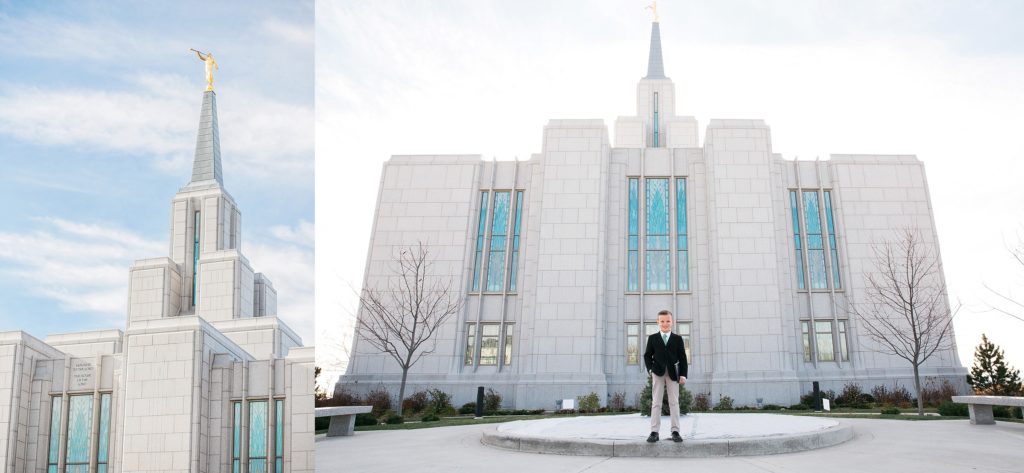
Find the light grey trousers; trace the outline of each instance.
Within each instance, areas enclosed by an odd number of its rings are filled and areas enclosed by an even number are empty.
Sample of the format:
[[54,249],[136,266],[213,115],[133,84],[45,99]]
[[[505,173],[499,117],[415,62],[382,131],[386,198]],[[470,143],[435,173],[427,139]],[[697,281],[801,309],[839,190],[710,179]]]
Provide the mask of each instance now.
[[664,390],[667,388],[669,405],[671,418],[671,431],[679,432],[679,383],[671,379],[667,373],[662,376],[658,376],[652,373],[652,391],[651,432],[660,432],[662,402]]

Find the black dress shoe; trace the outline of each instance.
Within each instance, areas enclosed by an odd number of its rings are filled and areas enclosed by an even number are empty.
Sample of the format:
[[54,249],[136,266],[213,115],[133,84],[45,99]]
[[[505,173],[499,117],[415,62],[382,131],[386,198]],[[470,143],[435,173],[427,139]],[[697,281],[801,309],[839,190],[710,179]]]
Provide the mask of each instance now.
[[647,442],[652,443],[659,441],[659,436],[658,432],[651,432],[651,433],[647,439]]
[[673,431],[671,437],[673,442],[677,442],[678,443],[683,441],[682,437],[680,435],[677,431]]

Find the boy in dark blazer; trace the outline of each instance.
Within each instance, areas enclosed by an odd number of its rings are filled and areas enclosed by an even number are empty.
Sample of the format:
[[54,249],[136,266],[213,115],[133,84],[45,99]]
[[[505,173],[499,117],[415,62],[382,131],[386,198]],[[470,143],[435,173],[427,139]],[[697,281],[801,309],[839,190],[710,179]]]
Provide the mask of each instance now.
[[676,442],[683,442],[679,432],[679,386],[686,383],[688,361],[686,357],[682,336],[672,333],[673,317],[670,311],[664,309],[657,314],[660,331],[649,336],[644,356],[645,365],[652,378],[651,432],[647,442],[657,442],[659,438],[663,393],[667,387],[671,418],[672,440]]

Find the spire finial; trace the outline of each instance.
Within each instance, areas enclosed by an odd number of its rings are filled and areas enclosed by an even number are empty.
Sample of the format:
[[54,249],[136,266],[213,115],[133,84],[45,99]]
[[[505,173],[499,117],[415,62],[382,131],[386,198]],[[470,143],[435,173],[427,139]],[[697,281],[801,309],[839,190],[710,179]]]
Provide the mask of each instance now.
[[216,96],[215,91],[209,90],[204,92],[203,101],[200,116],[192,175],[190,184],[202,182],[207,183],[213,181],[223,186],[219,137],[219,129],[217,117]]
[[643,79],[668,79],[665,75],[661,49],[660,30],[660,24],[657,20],[657,14],[655,10],[655,20],[652,24],[648,68],[647,74]]

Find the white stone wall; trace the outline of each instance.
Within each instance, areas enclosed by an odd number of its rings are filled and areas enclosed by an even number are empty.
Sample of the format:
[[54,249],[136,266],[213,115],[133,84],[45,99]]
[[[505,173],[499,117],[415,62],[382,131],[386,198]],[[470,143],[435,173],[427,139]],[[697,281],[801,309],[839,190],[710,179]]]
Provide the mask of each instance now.
[[253,303],[254,273],[247,260],[236,250],[225,250],[201,255],[199,262],[199,284],[197,314],[210,321],[224,320],[238,318],[252,317]]
[[178,269],[178,265],[168,258],[156,258],[136,261],[130,270],[129,282],[128,313],[129,319],[148,320],[174,316],[180,312],[182,279]]
[[314,382],[314,347],[294,348],[285,360],[285,391],[287,398],[285,405],[285,449],[287,453],[284,459],[286,473],[300,473],[313,472],[315,468],[314,417],[314,398],[312,389]]
[[193,406],[193,383],[197,381],[196,362],[199,340],[197,332],[183,327],[179,330],[164,331],[157,327],[129,328],[126,338],[126,371],[124,403],[123,460],[123,471],[188,471],[191,467],[190,449]]
[[122,352],[123,332],[116,330],[102,330],[50,335],[45,339],[45,343],[50,346],[70,355],[83,358],[94,357],[98,355],[116,354]]
[[[450,285],[459,292],[468,287],[473,261],[469,241],[475,246],[476,228],[479,209],[480,188],[477,184],[482,180],[490,181],[498,168],[485,169],[478,156],[395,156],[384,165],[372,238],[366,264],[366,287],[385,288],[392,277],[395,259],[401,248],[415,248],[420,241],[427,246],[432,260],[432,273],[436,279]],[[447,373],[461,361],[459,322],[467,320],[465,313],[457,317],[436,336],[438,347],[433,356],[420,362],[415,368],[424,373]],[[373,356],[355,358],[355,363],[365,363],[359,371],[393,374],[399,372],[395,363]],[[358,353],[377,353],[367,342],[357,339],[352,348]]]
[[666,119],[666,148],[696,148],[700,147],[699,140],[699,133],[697,120],[692,117],[674,117]]

